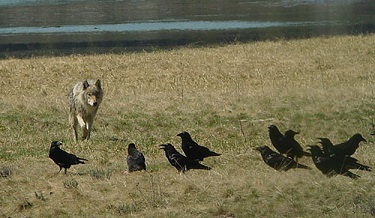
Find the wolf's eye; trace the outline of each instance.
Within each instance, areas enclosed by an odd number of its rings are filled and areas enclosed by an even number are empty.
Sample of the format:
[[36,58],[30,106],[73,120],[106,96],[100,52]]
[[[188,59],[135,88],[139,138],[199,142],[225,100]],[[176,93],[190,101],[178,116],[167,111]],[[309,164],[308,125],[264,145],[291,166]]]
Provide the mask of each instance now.
[[88,92],[88,96],[91,96],[93,94],[89,93]]

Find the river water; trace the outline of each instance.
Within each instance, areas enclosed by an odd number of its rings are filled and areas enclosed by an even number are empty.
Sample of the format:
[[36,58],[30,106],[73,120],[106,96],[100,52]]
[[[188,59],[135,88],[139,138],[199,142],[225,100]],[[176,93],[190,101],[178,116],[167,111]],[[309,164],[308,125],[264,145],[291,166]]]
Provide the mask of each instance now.
[[16,52],[40,52],[69,53],[89,51],[98,52],[159,48],[190,44],[191,45],[204,45],[212,43],[224,43],[236,41],[248,41],[283,38],[302,38],[323,35],[331,35],[369,33],[375,32],[375,0],[369,0],[203,0],[52,0],[0,0],[0,55],[4,56]]

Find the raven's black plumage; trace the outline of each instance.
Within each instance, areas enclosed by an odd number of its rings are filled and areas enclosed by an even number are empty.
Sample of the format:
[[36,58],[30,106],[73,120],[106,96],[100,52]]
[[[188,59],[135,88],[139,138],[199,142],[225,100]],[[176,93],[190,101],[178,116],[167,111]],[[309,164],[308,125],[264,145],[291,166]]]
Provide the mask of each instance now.
[[345,156],[344,159],[345,165],[347,169],[355,169],[367,171],[372,171],[372,167],[359,163],[357,159],[349,156]]
[[302,147],[294,137],[295,135],[299,134],[299,133],[292,130],[287,130],[283,135],[275,125],[271,125],[268,127],[269,131],[269,137],[273,146],[282,154],[286,154],[289,157],[293,159],[296,158],[296,161],[304,155],[306,156],[310,156],[310,154],[304,151]]
[[355,179],[359,178],[360,176],[353,173],[348,170],[351,169],[352,164],[346,162],[346,156],[336,155],[331,155],[331,156],[324,154],[320,147],[316,145],[312,145],[309,149],[310,150],[312,155],[312,159],[315,165],[321,172],[329,177],[331,177],[337,175],[343,175]]
[[287,130],[284,134],[284,136],[281,141],[281,144],[286,147],[290,147],[289,151],[287,152],[287,156],[292,158],[296,157],[297,158],[301,158],[304,154],[305,153],[303,150],[302,146],[295,140],[294,136],[298,134],[300,134],[299,133],[292,130]]
[[53,141],[51,144],[50,150],[49,152],[49,156],[60,168],[59,173],[63,167],[66,175],[67,169],[68,169],[73,165],[81,164],[85,164],[86,163],[82,161],[87,161],[86,159],[78,157],[76,155],[68,153],[62,150],[61,150],[59,146],[62,145],[62,142],[58,141]]
[[335,145],[334,148],[336,151],[340,151],[342,153],[351,156],[349,155],[353,155],[359,146],[359,143],[363,141],[366,142],[368,142],[363,137],[361,134],[357,133],[358,134],[355,134],[346,141],[342,143],[338,144]]
[[348,169],[358,169],[362,170],[371,171],[372,169],[371,167],[364,165],[360,164],[357,159],[354,158],[349,155],[346,154],[346,153],[339,149],[335,146],[333,144],[328,138],[319,138],[323,148],[324,154],[324,155],[332,157],[333,156],[335,156],[336,159],[340,159],[344,160],[345,164]]
[[330,140],[331,139],[325,138],[317,138],[321,141],[319,143],[321,144],[323,148],[324,154],[330,156],[335,154],[340,155],[347,155],[345,154],[341,151],[340,150],[336,150],[333,144]]
[[144,155],[138,150],[137,149],[134,143],[130,143],[128,146],[128,154],[127,159],[128,171],[130,172],[146,170],[145,159]]
[[207,148],[196,143],[191,137],[189,133],[184,131],[180,133],[176,136],[180,136],[182,141],[181,143],[181,147],[185,154],[187,158],[194,160],[202,161],[204,158],[214,156],[218,156],[222,155],[212,151],[211,151]]
[[180,171],[184,172],[191,169],[200,169],[209,170],[212,168],[203,165],[198,162],[197,160],[193,160],[186,157],[180,153],[175,149],[173,145],[168,143],[169,144],[164,144],[160,145],[161,149],[163,149],[168,160],[171,165],[175,167],[178,171]]
[[256,147],[255,150],[259,151],[261,154],[263,160],[266,164],[275,169],[279,171],[286,171],[293,168],[298,168],[311,169],[310,167],[300,164],[299,164],[291,158],[287,157],[284,156],[272,150],[267,146],[259,146],[261,147]]
[[284,136],[280,131],[276,125],[271,125],[268,127],[269,131],[269,137],[271,141],[271,143],[276,149],[278,151],[282,154],[286,154],[290,149],[290,148],[282,146],[281,141]]

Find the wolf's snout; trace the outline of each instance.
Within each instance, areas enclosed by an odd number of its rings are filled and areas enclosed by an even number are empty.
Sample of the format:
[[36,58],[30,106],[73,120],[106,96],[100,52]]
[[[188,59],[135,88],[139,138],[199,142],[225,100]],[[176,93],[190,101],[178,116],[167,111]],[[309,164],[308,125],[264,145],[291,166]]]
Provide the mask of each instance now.
[[93,102],[93,106],[95,107],[99,104],[97,102]]

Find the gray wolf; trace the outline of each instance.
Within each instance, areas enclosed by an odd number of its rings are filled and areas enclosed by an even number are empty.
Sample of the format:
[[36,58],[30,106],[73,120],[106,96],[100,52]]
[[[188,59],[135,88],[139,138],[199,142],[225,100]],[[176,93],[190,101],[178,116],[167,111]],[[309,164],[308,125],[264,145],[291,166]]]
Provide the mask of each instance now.
[[69,93],[68,100],[69,98],[69,121],[70,125],[73,130],[73,136],[76,143],[78,139],[77,125],[79,125],[82,131],[82,140],[86,140],[90,139],[90,135],[93,123],[94,118],[102,101],[103,97],[103,92],[101,87],[101,83],[99,79],[88,79],[77,83],[74,85]]
[[49,156],[60,168],[59,173],[63,167],[66,175],[67,169],[68,169],[73,165],[81,164],[85,164],[86,163],[82,161],[87,161],[86,159],[78,157],[76,155],[68,153],[62,150],[59,146],[62,145],[62,142],[58,141],[53,141],[51,144],[50,150],[49,152]]

